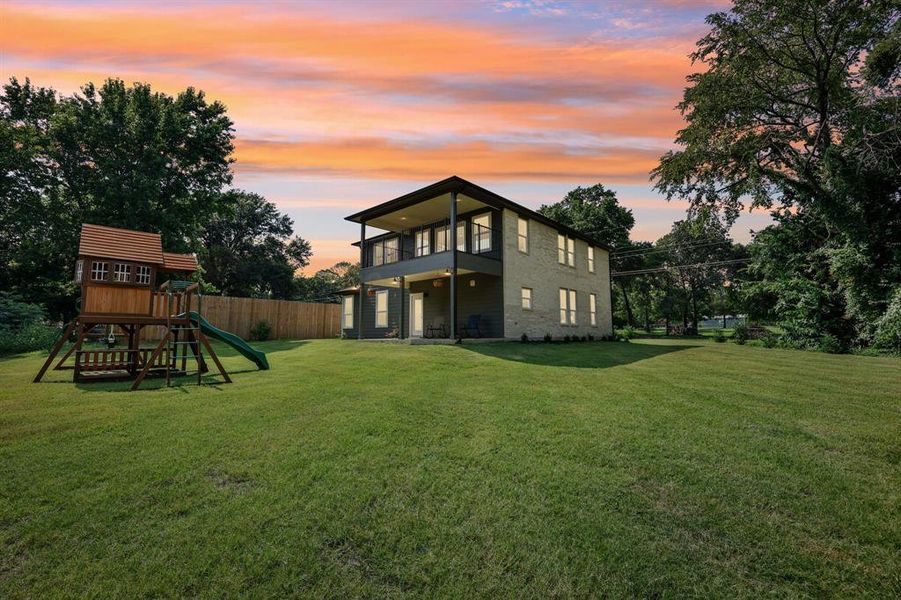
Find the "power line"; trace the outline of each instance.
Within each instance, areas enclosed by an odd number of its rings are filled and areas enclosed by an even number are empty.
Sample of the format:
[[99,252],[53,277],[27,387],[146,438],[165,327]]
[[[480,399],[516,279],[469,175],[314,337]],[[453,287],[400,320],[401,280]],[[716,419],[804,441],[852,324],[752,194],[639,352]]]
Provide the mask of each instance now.
[[628,271],[614,272],[610,274],[610,277],[619,277],[637,275],[649,274],[661,272],[665,272],[677,269],[690,268],[698,268],[724,265],[742,263],[751,261],[753,259],[747,258],[737,259],[700,263],[677,265],[648,269],[643,269]]
[[630,257],[674,250],[682,250],[686,249],[727,244],[731,244],[732,240],[722,240],[718,241],[702,243],[679,245],[658,246],[646,248],[640,248],[632,250],[626,250],[619,253],[615,252],[611,253],[611,257],[615,258]]

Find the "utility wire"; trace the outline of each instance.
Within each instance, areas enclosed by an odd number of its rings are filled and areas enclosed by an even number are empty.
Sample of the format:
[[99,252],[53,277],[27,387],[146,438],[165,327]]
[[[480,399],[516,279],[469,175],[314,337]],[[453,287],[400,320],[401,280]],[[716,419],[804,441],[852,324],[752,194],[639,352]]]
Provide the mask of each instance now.
[[752,260],[751,258],[745,258],[741,259],[737,259],[700,263],[677,265],[648,269],[643,269],[628,271],[614,272],[609,275],[612,277],[618,277],[648,274],[670,271],[677,269],[710,267],[713,266],[718,266],[748,262]]
[[731,244],[732,240],[721,240],[712,242],[678,245],[656,246],[624,251],[619,253],[615,252],[611,253],[611,258],[624,258],[674,250],[682,250],[686,249],[720,245]]

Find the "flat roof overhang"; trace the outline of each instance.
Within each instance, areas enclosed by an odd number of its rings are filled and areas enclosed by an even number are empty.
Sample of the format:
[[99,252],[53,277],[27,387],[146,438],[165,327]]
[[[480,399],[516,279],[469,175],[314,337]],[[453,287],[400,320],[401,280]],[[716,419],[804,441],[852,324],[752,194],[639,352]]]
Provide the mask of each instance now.
[[[538,221],[572,237],[580,239],[596,247],[610,251],[610,246],[602,244],[571,228],[457,176],[453,176],[347,217],[348,221],[370,225],[377,228],[395,232],[446,218],[449,212],[450,194],[454,192],[458,194],[458,215],[485,206],[501,209],[506,208],[527,218]],[[412,207],[420,204],[425,206],[421,209]]]

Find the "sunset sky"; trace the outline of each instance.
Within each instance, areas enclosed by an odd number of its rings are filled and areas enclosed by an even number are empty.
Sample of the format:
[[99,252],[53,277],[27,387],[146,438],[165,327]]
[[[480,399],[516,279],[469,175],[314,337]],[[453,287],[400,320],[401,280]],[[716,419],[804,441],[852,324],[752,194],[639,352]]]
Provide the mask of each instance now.
[[[295,232],[312,242],[315,256],[308,272],[355,256],[350,245],[359,229],[343,217],[455,173],[532,208],[559,200],[571,187],[601,183],[613,188],[637,217],[632,239],[656,239],[684,214],[684,202],[668,202],[653,191],[647,177],[682,123],[675,107],[692,66],[686,56],[705,29],[704,17],[724,4],[713,0],[637,0],[590,3],[525,0],[452,2],[151,2],[0,2],[0,74],[4,80],[14,76],[70,94],[86,82],[118,77],[128,82],[142,81],[172,95],[190,85],[225,103],[236,128],[235,186],[263,194],[295,219]],[[742,242],[768,221],[764,214],[743,216],[732,232]]]

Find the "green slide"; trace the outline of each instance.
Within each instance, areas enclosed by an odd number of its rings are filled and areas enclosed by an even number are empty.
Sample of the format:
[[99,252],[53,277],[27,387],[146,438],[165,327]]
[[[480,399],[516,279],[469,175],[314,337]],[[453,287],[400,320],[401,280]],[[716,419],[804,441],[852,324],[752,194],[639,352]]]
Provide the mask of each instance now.
[[203,334],[209,337],[219,340],[233,348],[243,356],[256,364],[260,370],[269,370],[269,364],[265,354],[255,349],[244,340],[238,336],[232,333],[218,329],[203,318],[194,311],[190,311],[189,318],[194,324],[199,326]]

